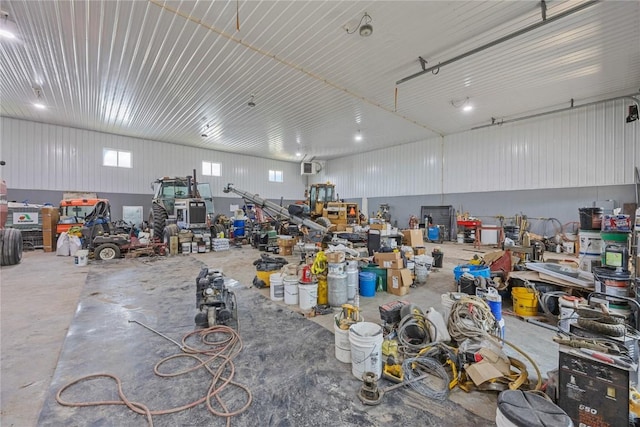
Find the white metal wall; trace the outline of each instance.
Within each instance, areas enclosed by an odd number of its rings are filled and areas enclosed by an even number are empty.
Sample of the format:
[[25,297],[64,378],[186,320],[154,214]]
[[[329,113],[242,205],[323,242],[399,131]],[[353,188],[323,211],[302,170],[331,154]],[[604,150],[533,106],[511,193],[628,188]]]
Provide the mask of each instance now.
[[426,194],[440,194],[442,189],[442,138],[434,138],[424,141],[417,142],[328,161],[326,165],[318,175],[312,177],[311,182],[322,182],[329,181],[336,184],[336,188],[341,198],[348,198]]
[[[2,117],[0,121],[1,155],[7,163],[2,169],[2,176],[11,188],[68,191],[82,191],[142,194],[151,193],[150,184],[156,178],[169,175],[180,176],[190,175],[195,167],[199,182],[210,182],[214,196],[224,196],[223,187],[230,182],[238,188],[259,194],[266,198],[298,199],[302,197],[306,180],[300,176],[299,164],[209,150],[65,127]],[[132,152],[133,168],[102,167],[102,148],[110,148]],[[201,177],[201,164],[202,160],[221,163],[222,177]],[[269,169],[283,171],[284,183],[269,183],[268,178]]]
[[629,184],[634,183],[634,167],[640,166],[640,121],[626,123],[627,107],[631,102],[612,101],[544,117],[447,136],[444,145],[444,193],[457,193],[491,191],[599,186]]
[[640,121],[625,123],[629,102],[613,101],[557,114],[447,136],[328,161],[323,171],[309,180],[314,182],[335,181],[340,197],[385,197],[403,195],[422,195],[514,190],[621,185],[634,183],[634,168],[640,166]]

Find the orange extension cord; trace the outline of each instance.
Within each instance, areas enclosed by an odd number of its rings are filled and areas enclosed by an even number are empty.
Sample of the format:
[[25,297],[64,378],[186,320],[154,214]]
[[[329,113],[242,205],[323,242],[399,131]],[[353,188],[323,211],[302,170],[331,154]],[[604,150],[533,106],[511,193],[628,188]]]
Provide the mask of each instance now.
[[[240,337],[236,331],[229,327],[220,325],[187,333],[182,338],[183,353],[176,354],[162,359],[154,366],[154,373],[161,377],[176,377],[196,370],[202,367],[208,371],[212,378],[207,394],[196,401],[179,407],[162,410],[151,410],[142,403],[130,401],[125,395],[122,389],[122,384],[119,378],[107,373],[92,374],[75,380],[62,387],[56,395],[56,401],[61,405],[71,407],[80,407],[110,405],[124,405],[134,412],[146,416],[149,426],[153,426],[152,416],[170,414],[192,408],[204,402],[211,413],[218,416],[226,417],[228,427],[232,417],[245,411],[251,403],[252,395],[249,388],[232,380],[235,372],[235,367],[232,360],[241,350],[243,345]],[[116,383],[119,396],[121,400],[108,401],[74,402],[63,400],[62,394],[73,385],[98,378],[110,378]],[[229,385],[242,389],[247,395],[247,401],[244,406],[234,411],[230,411],[219,394]],[[167,361],[180,358],[188,358],[197,360],[195,365],[181,371],[166,373],[160,371],[160,367]],[[194,335],[199,335],[200,343],[206,348],[197,348],[187,344],[187,340]],[[214,396],[222,411],[212,406],[211,401]],[[216,337],[222,334],[226,338],[215,341],[210,340],[214,333]],[[210,366],[214,361],[218,365],[215,369]],[[229,370],[228,377],[223,377],[225,370]]]

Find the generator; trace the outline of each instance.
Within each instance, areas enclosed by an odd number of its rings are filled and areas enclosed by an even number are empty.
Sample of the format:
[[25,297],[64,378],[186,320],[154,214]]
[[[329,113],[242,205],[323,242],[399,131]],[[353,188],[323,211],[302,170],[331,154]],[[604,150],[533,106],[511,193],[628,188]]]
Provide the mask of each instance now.
[[195,322],[197,326],[206,328],[221,325],[228,326],[238,331],[237,301],[235,294],[229,290],[225,283],[225,278],[221,271],[210,269],[204,266],[201,270],[196,279],[196,307],[199,311],[195,317]]

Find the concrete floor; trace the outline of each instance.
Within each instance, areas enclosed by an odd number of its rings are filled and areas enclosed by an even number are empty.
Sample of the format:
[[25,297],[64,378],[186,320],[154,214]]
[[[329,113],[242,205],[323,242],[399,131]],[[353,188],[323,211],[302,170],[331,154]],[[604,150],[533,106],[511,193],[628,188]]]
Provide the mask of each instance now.
[[[45,401],[50,406],[52,382],[66,335],[76,311],[81,312],[88,295],[87,274],[97,278],[110,277],[121,268],[134,266],[141,271],[153,265],[177,261],[166,259],[150,259],[122,260],[110,265],[90,261],[89,266],[75,266],[72,258],[37,251],[25,253],[21,264],[0,269],[1,347],[1,425],[6,426],[36,425]],[[183,274],[185,286],[192,286],[198,270],[194,265],[205,265],[216,268],[222,268],[226,275],[238,280],[251,294],[245,294],[248,301],[254,293],[263,295],[262,302],[269,297],[269,289],[249,289],[255,272],[252,262],[260,257],[260,252],[246,246],[226,252],[188,255],[190,266]],[[425,308],[434,307],[439,310],[441,293],[455,290],[452,269],[472,257],[475,252],[471,245],[441,244],[445,255],[443,268],[431,273],[426,285],[411,289],[409,294],[402,298]],[[554,332],[506,315],[506,338],[520,347],[537,362],[543,374],[557,367],[557,345],[551,341]],[[468,393],[454,388],[449,400],[484,420],[483,425],[492,425],[495,414],[495,392],[476,392]],[[360,303],[366,320],[379,321],[378,306],[399,298],[387,293],[379,293],[373,298],[361,298]],[[310,320],[333,332],[332,315],[316,316]],[[318,334],[326,342],[320,343],[333,356],[333,335]],[[354,389],[346,395],[355,397],[359,382],[352,377],[347,387]],[[283,302],[268,303],[297,312],[297,307],[285,306]],[[63,407],[62,417],[77,413]],[[145,280],[161,282],[162,278],[149,276]],[[188,288],[188,300],[194,299],[193,289]],[[409,391],[394,391],[398,395],[410,396]],[[181,326],[193,328],[188,318]],[[428,254],[435,245],[426,243]],[[299,256],[291,256],[290,260],[297,263]],[[350,373],[349,367],[339,367],[343,371]],[[533,369],[529,368],[530,375],[535,376]],[[441,412],[447,412],[449,408],[442,407]],[[480,254],[491,249],[484,247]],[[332,363],[343,365],[333,358]]]

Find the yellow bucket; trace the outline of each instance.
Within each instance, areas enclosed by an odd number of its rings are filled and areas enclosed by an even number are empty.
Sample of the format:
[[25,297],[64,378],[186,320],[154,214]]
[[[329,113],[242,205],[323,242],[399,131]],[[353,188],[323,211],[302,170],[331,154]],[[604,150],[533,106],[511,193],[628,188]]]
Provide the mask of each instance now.
[[270,287],[270,275],[278,271],[256,271],[256,276],[265,283],[266,287]]
[[537,314],[538,302],[536,294],[532,289],[521,287],[514,287],[512,290],[513,308],[516,314],[522,316],[533,316]]

